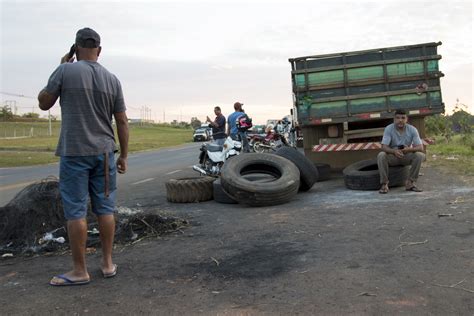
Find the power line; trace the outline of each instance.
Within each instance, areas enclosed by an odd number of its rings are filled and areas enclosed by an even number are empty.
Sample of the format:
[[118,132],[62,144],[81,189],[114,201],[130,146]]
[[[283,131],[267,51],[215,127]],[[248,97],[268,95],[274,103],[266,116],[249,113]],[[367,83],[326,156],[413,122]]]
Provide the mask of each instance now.
[[36,99],[36,97],[27,96],[22,94],[18,94],[7,92],[0,91],[0,94],[2,94],[6,95],[19,97],[31,99]]

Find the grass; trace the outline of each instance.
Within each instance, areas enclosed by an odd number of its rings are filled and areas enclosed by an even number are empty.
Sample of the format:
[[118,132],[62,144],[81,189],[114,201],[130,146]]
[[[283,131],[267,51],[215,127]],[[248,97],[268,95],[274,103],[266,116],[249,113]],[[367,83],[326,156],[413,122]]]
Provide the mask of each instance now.
[[449,171],[456,174],[466,176],[474,176],[474,138],[464,142],[461,135],[455,135],[449,143],[442,137],[435,137],[436,143],[427,147],[427,161],[429,165],[445,168]]
[[59,161],[59,158],[55,156],[53,152],[46,152],[24,151],[19,152],[15,151],[2,151],[0,155],[0,167],[15,167],[36,165],[43,164],[54,163]]
[[[3,122],[0,125],[0,137],[12,137],[16,132],[16,136],[22,136],[23,130],[30,130],[33,126],[33,132],[43,136],[37,136],[26,138],[5,139],[5,138],[0,139],[0,167],[27,166],[57,162],[58,158],[53,155],[58,141],[60,122],[53,122],[53,136],[47,136],[48,132],[48,122],[23,123]],[[157,125],[142,126],[130,125],[130,129],[129,152],[133,152],[156,149],[178,145],[192,141],[192,135],[193,131],[190,129],[183,129]]]

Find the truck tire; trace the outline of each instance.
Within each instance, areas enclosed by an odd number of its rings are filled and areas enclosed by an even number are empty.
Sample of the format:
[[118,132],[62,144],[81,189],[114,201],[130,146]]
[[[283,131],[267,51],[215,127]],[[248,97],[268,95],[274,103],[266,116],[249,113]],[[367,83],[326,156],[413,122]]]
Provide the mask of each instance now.
[[[272,154],[262,153],[250,153],[237,156],[225,163],[221,175],[221,183],[224,190],[234,199],[240,203],[252,206],[266,206],[283,204],[291,200],[298,193],[300,175],[299,171],[295,165],[286,159]],[[252,179],[247,176],[255,173],[272,175],[274,179],[268,180],[264,180]]]
[[215,201],[219,203],[228,204],[237,204],[238,202],[234,199],[227,193],[226,193],[222,187],[221,181],[222,180],[218,179],[217,180],[213,182],[213,196]]
[[314,164],[318,171],[318,182],[329,180],[331,177],[331,168],[329,164],[321,163],[314,163]]
[[[346,187],[353,190],[378,190],[380,187],[380,177],[376,159],[370,159],[368,160],[363,160],[352,164],[348,166],[343,170],[344,180]],[[389,169],[389,174],[388,178],[390,187],[402,186],[408,178],[410,166],[391,166]]]
[[318,171],[312,162],[297,150],[294,148],[284,146],[278,149],[275,154],[279,156],[283,157],[291,161],[296,165],[300,172],[300,184],[299,191],[306,191],[310,190],[313,185],[318,181]]
[[171,179],[165,183],[167,194],[167,201],[175,203],[187,203],[200,202],[205,201],[212,200],[213,196],[213,187],[212,183],[216,180],[216,178],[210,177],[192,177],[188,178]]

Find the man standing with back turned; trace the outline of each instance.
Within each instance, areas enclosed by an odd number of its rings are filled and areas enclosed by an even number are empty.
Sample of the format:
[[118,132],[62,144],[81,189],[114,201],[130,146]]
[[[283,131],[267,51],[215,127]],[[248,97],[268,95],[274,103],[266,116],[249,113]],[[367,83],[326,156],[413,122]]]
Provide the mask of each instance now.
[[[69,53],[62,57],[61,64],[51,75],[46,86],[39,94],[38,99],[40,108],[45,111],[53,107],[59,96],[61,108],[61,133],[56,153],[60,158],[60,188],[73,262],[73,269],[65,274],[55,276],[49,283],[54,286],[87,284],[91,281],[87,270],[85,256],[87,236],[87,225],[86,218],[89,196],[91,201],[92,211],[97,215],[102,247],[101,271],[104,278],[116,276],[117,267],[112,260],[112,253],[115,230],[115,221],[114,216],[116,192],[116,172],[125,173],[127,169],[128,137],[128,123],[121,85],[118,79],[97,62],[101,51],[100,36],[91,28],[83,28],[76,33],[75,45],[76,63]],[[115,141],[112,123],[112,115],[115,119],[120,146],[120,157],[114,162]]]
[[243,108],[242,110],[243,103],[235,102],[234,107],[235,112],[231,113],[228,117],[227,128],[227,133],[233,140],[237,139],[242,142],[242,146],[243,152],[249,152],[250,150],[249,142],[247,138],[247,133],[244,131],[239,131],[239,129],[236,122],[238,118],[245,114]]
[[403,110],[398,108],[395,113],[394,123],[387,126],[384,131],[382,142],[382,151],[378,155],[377,160],[380,177],[381,187],[378,193],[388,193],[389,189],[389,183],[388,178],[389,166],[402,165],[411,165],[409,178],[406,183],[406,191],[422,192],[416,185],[421,165],[425,158],[423,151],[423,145],[418,132],[415,127],[407,123],[407,113]]

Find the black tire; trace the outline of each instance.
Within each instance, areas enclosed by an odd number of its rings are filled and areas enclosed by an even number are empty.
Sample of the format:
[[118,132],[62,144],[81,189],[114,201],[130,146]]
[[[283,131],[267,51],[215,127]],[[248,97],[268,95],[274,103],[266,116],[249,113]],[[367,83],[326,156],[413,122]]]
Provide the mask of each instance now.
[[307,191],[311,189],[311,188],[318,179],[318,171],[314,164],[300,152],[294,148],[284,146],[278,149],[275,154],[279,156],[283,157],[291,161],[296,165],[300,172],[300,191]]
[[314,164],[318,171],[318,182],[329,180],[331,177],[331,168],[329,164],[321,163],[314,163]]
[[[380,178],[376,159],[370,159],[368,160],[363,160],[352,164],[348,166],[343,170],[344,180],[346,187],[353,190],[377,190],[381,187]],[[388,178],[390,187],[402,186],[408,178],[410,166],[391,166],[389,169],[389,174]]]
[[220,178],[219,180],[218,178],[217,180],[213,182],[213,196],[215,201],[219,203],[228,204],[237,204],[238,202],[234,199],[227,193],[226,193],[222,187]]
[[[266,206],[282,204],[288,202],[298,193],[300,175],[296,166],[283,158],[272,154],[260,153],[249,153],[237,156],[225,162],[221,175],[221,183],[224,190],[234,199],[240,203],[252,206]],[[249,178],[248,175],[257,173],[271,175],[275,178],[270,181],[254,179]]]
[[216,180],[216,178],[208,177],[192,177],[188,178],[171,179],[166,182],[167,199],[169,202],[180,203],[189,203],[207,201],[213,199],[213,187],[212,183]]

